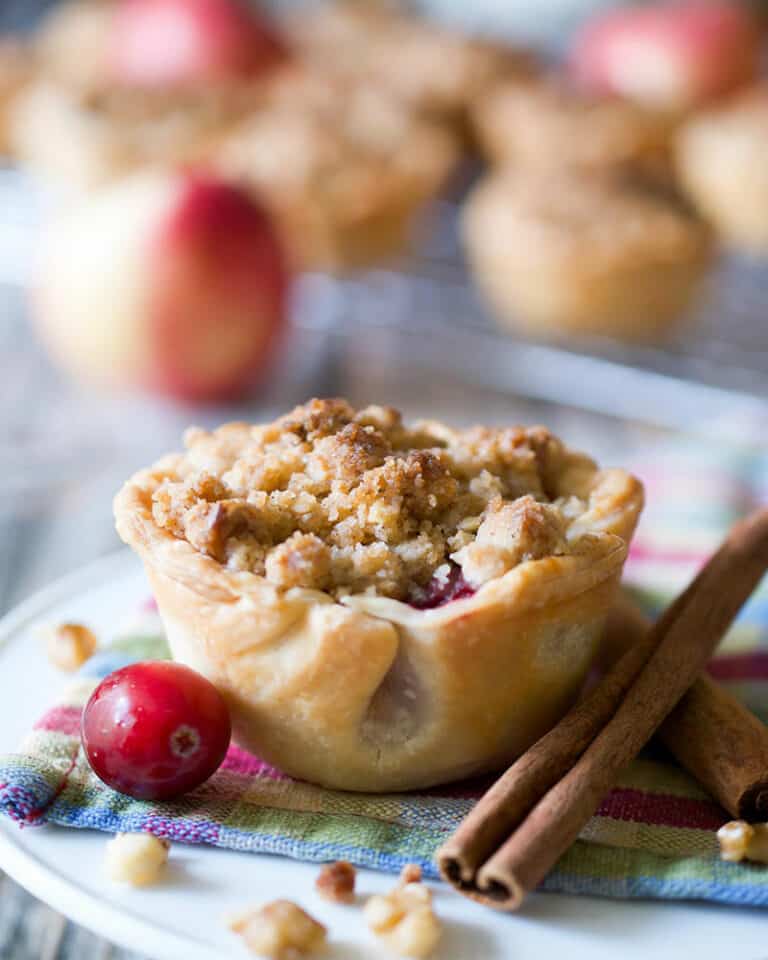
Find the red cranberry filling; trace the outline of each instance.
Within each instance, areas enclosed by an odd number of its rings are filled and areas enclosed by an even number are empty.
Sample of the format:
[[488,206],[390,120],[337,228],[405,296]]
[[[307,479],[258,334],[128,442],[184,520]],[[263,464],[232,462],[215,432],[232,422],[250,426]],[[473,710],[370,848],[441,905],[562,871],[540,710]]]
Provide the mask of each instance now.
[[414,593],[409,600],[409,604],[416,609],[425,610],[437,608],[455,600],[463,599],[472,596],[475,592],[474,588],[466,581],[460,567],[453,563],[447,578],[443,579],[433,578],[424,588],[420,588],[418,593]]

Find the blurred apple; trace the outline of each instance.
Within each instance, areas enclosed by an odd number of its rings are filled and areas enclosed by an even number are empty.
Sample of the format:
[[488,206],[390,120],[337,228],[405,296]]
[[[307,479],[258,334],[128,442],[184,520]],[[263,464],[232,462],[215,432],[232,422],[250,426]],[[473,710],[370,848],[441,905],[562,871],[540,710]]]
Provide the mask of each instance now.
[[110,47],[112,76],[118,83],[149,88],[181,86],[204,82],[218,82],[233,78],[255,76],[271,69],[285,57],[286,51],[281,38],[256,12],[237,0],[120,0],[113,21]]
[[729,92],[754,78],[757,68],[759,43],[758,28],[743,3],[717,0],[673,0],[673,2],[610,10],[590,20],[575,40],[571,53],[571,68],[577,82],[592,92],[624,96],[652,107],[675,110],[687,109]]
[[62,366],[82,380],[118,387],[145,387],[188,402],[232,400],[268,373],[269,363],[285,322],[289,278],[283,254],[270,221],[260,207],[242,190],[206,175],[143,172],[102,190],[56,221],[49,230],[36,291],[36,314],[43,339]]

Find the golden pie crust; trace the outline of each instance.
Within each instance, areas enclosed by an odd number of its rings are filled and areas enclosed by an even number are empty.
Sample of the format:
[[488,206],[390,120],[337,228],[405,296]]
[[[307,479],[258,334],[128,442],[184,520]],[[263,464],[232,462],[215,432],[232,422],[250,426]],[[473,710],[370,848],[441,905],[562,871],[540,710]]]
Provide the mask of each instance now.
[[274,217],[289,252],[299,267],[341,270],[380,261],[406,250],[414,216],[436,195],[457,165],[461,153],[457,137],[442,124],[420,116],[389,94],[364,83],[349,85],[337,78],[299,66],[276,69],[268,79],[256,85],[233,82],[198,91],[147,92],[107,86],[96,90],[63,85],[44,77],[29,86],[14,102],[10,127],[14,153],[26,167],[64,195],[85,192],[145,165],[201,164],[253,191]]
[[[271,71],[258,76],[220,78],[204,84],[149,88],[120,83],[109,60],[115,4],[106,0],[67,0],[50,11],[23,49],[30,69],[28,88],[17,97],[10,112],[9,137],[15,155],[34,174],[63,195],[76,195],[144,166],[203,165],[208,151],[222,133],[258,106]],[[2,66],[0,62],[0,89],[2,84]]]
[[[548,730],[574,701],[597,650],[605,616],[614,599],[629,542],[642,506],[642,488],[635,478],[621,470],[600,470],[590,459],[546,439],[548,489],[516,496],[512,486],[505,502],[490,498],[482,515],[493,518],[516,505],[524,513],[523,531],[539,505],[562,517],[565,538],[545,544],[528,539],[531,559],[516,555],[503,575],[480,569],[476,593],[431,609],[420,609],[368,586],[356,592],[281,585],[262,574],[210,554],[208,541],[194,545],[156,508],[169,484],[184,478],[192,456],[201,455],[210,475],[229,478],[246,425],[193,436],[190,455],[172,455],[132,477],[114,501],[118,533],[142,557],[175,657],[210,677],[230,703],[236,741],[293,776],[338,789],[379,791],[421,788],[498,768]],[[444,438],[430,453],[457,464],[468,447],[467,434],[430,421],[418,425],[418,434]],[[306,425],[326,416],[329,401],[315,401],[267,428],[249,428],[262,440],[266,430],[292,429],[306,438]],[[504,448],[512,462],[539,442],[521,429],[485,433],[517,440]],[[337,406],[355,425],[383,423],[392,412],[378,407],[357,412]],[[423,446],[398,449],[386,455],[385,465],[426,451]],[[314,464],[314,446],[302,439],[288,446],[307,451],[307,465]],[[415,513],[403,495],[403,521]],[[380,467],[363,467],[361,485]],[[499,546],[493,528],[484,546]],[[431,504],[429,485],[418,488]],[[325,537],[334,540],[333,525]],[[392,539],[401,543],[402,529]]]
[[464,208],[462,228],[464,242],[476,282],[493,308],[501,325],[547,337],[564,333],[609,336],[632,341],[653,342],[668,338],[685,321],[702,288],[712,256],[711,234],[707,227],[673,196],[621,178],[607,175],[541,174],[515,170],[489,175],[472,190]]
[[53,6],[31,38],[30,48],[38,67],[38,72],[59,86],[74,89],[96,91],[110,84],[109,45],[115,6],[110,0],[67,0]]
[[354,82],[362,81],[388,91],[415,110],[448,120],[463,120],[466,109],[491,84],[505,76],[528,76],[537,71],[537,65],[529,52],[462,35],[440,24],[405,15],[384,5],[349,2],[321,3],[314,11],[303,10],[296,16],[285,21],[285,29],[292,43],[304,61]]
[[[151,92],[106,86],[95,89],[64,85],[43,73],[19,95],[12,106],[10,122],[10,137],[14,153],[21,163],[44,183],[65,194],[79,195],[144,166],[202,163],[214,143],[252,108],[253,94],[238,84],[218,86],[202,91]],[[50,149],[51,141],[57,144],[55,152]]]
[[20,44],[10,40],[0,40],[0,153],[7,155],[12,152],[10,128],[13,105],[16,99],[34,75],[34,65],[27,50]]
[[693,115],[681,129],[677,144],[677,168],[682,185],[703,216],[711,223],[726,242],[742,250],[765,257],[768,253],[768,85],[755,88],[721,105]]
[[547,77],[539,79],[505,81],[495,86],[473,104],[472,120],[476,136],[483,151],[494,164],[514,165],[541,171],[569,168],[582,172],[617,171],[639,173],[662,181],[671,179],[671,148],[675,122],[669,116],[616,98],[592,97],[569,88],[561,81]]
[[375,84],[358,80],[348,82],[328,72],[303,65],[285,69],[274,78],[263,104],[229,132],[210,153],[211,164],[220,172],[252,189],[272,211],[288,247],[301,267],[340,270],[367,265],[405,251],[414,215],[438,193],[458,164],[461,144],[445,124],[423,117]]

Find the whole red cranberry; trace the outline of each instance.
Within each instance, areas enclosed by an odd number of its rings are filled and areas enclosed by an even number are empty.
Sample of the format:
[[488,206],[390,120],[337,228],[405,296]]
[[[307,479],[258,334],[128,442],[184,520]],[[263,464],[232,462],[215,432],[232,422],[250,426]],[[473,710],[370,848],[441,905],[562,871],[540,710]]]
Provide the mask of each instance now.
[[231,737],[231,725],[227,706],[216,688],[204,677],[184,665],[163,661],[148,661],[127,666],[108,675],[94,691],[83,712],[81,727],[82,742],[91,766],[98,777],[114,789],[138,799],[157,800],[176,797],[197,787],[212,775],[224,759]]

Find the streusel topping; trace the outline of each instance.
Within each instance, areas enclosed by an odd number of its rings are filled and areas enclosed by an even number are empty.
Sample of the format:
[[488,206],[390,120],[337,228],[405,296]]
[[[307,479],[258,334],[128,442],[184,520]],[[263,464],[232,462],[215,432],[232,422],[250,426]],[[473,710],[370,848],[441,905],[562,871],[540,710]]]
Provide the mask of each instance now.
[[578,549],[568,538],[569,526],[589,508],[569,489],[575,476],[595,469],[592,460],[569,451],[543,427],[475,428],[457,431],[430,420],[406,426],[396,409],[374,406],[356,411],[344,400],[313,400],[268,425],[228,424],[210,433],[193,427],[185,437],[187,453],[171,459],[152,496],[155,523],[231,569],[256,573],[281,588],[315,588],[338,596],[366,592],[419,603],[436,582],[460,575],[475,588],[524,562]]
[[549,78],[540,81],[516,80],[498,85],[477,103],[474,115],[481,136],[500,160],[542,169],[561,169],[565,167],[583,171],[606,171],[626,168],[658,173],[668,159],[672,121],[666,116],[620,99],[588,97]]
[[292,43],[304,59],[349,80],[362,80],[388,90],[417,110],[442,114],[460,110],[492,82],[504,76],[531,75],[535,68],[533,57],[527,52],[465,36],[437,24],[401,14],[381,4],[341,3],[324,4],[310,12],[305,9],[286,22],[285,26]]
[[436,189],[452,168],[458,151],[454,136],[442,125],[422,118],[385,91],[365,82],[350,84],[309,67],[286,68],[276,75],[260,108],[224,138],[212,157],[216,167],[229,176],[258,186],[271,194],[294,193],[300,189],[310,192],[315,202],[350,207],[357,216],[379,197],[411,190]]
[[502,255],[512,244],[535,262],[554,253],[583,255],[586,250],[594,264],[609,268],[617,264],[660,263],[706,260],[710,250],[710,234],[705,225],[674,197],[623,178],[538,172],[510,175],[502,172],[488,177],[477,188],[467,216],[477,217],[482,209],[484,242],[493,241]]

